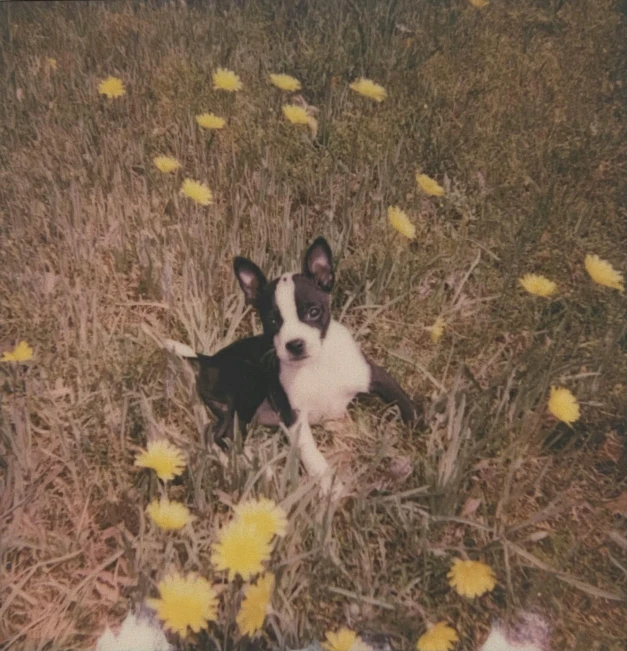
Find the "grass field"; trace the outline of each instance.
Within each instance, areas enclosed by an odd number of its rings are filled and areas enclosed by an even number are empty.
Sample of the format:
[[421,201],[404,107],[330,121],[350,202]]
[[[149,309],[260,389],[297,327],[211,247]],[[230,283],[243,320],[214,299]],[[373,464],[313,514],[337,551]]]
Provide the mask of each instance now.
[[[586,254],[597,254],[624,274],[627,267],[626,163],[627,5],[613,0],[493,0],[481,10],[462,0],[215,1],[189,4],[29,2],[0,8],[0,354],[26,339],[35,351],[28,363],[0,363],[0,647],[8,649],[92,648],[97,635],[150,595],[168,568],[197,572],[223,586],[220,621],[199,639],[204,648],[242,648],[234,618],[241,592],[210,567],[210,544],[232,505],[248,494],[271,497],[289,510],[289,529],[271,558],[278,584],[260,644],[302,645],[340,626],[386,632],[400,649],[412,649],[429,622],[448,621],[460,635],[459,649],[476,649],[493,622],[524,610],[542,613],[551,623],[551,649],[625,650],[627,574],[626,503],[627,337],[624,294],[592,282],[583,265]],[[319,499],[280,432],[261,429],[249,438],[246,452],[224,460],[201,436],[209,417],[196,397],[188,368],[159,349],[150,333],[179,340],[208,353],[261,327],[238,291],[231,267],[233,255],[248,255],[270,275],[297,268],[308,242],[321,233],[330,241],[339,264],[334,310],[373,359],[386,366],[425,407],[425,424],[410,433],[376,400],[356,404],[349,420],[316,431],[320,445],[345,479],[353,478],[353,496],[331,509]],[[167,488],[198,517],[190,532],[165,534],[146,521],[144,508],[161,490],[154,477],[132,465],[139,448],[164,435],[186,452],[187,472]],[[472,601],[458,596],[446,579],[453,558],[466,556],[492,565],[499,581],[494,591]],[[301,96],[318,122],[317,133],[286,121],[280,109],[290,98],[267,82],[273,72],[286,72],[302,81]],[[555,420],[546,409],[551,385],[568,387],[581,403],[581,418],[570,427]],[[532,297],[517,282],[526,273],[542,273],[559,284],[552,298]],[[214,204],[202,207],[178,193],[185,177],[209,184]],[[235,94],[213,90],[212,73],[222,65],[240,74],[244,89]],[[387,207],[403,207],[417,228],[412,243],[390,227]],[[376,103],[348,89],[362,75],[386,88],[386,101]],[[110,74],[123,80],[127,94],[115,100],[98,95],[98,83]],[[427,196],[415,183],[416,172],[428,174],[447,190],[442,198]],[[193,117],[208,110],[228,119],[221,131],[203,131]],[[183,168],[165,176],[151,162],[160,153],[178,158]],[[435,344],[428,329],[439,316],[447,322],[443,337]]]

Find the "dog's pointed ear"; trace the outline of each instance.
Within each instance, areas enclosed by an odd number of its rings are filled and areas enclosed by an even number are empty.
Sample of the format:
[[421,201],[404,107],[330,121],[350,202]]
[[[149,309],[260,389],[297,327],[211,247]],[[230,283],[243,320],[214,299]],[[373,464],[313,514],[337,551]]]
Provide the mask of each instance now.
[[334,282],[334,272],[333,267],[332,252],[328,243],[323,237],[318,237],[310,246],[305,255],[303,266],[303,273],[314,280],[319,287],[328,292],[332,290]]
[[245,295],[246,303],[257,307],[257,301],[260,292],[267,282],[266,278],[263,273],[256,264],[244,257],[236,257],[233,264],[235,274],[238,280],[240,286]]

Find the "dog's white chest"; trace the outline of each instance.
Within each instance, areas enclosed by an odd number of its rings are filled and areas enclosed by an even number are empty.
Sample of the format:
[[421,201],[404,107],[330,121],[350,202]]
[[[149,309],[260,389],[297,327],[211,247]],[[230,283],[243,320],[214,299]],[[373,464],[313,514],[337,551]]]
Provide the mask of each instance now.
[[298,364],[281,364],[280,379],[292,407],[307,417],[310,425],[327,419],[342,418],[349,403],[359,392],[368,392],[370,383],[370,367],[347,329],[336,321],[332,321],[327,331],[321,353],[311,360],[305,360]]

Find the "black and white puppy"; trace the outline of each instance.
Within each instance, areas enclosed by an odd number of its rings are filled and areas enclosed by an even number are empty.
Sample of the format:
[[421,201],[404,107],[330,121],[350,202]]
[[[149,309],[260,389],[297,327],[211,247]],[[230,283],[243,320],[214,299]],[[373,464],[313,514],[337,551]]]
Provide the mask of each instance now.
[[335,280],[331,249],[324,238],[318,237],[305,253],[302,273],[287,273],[270,282],[256,264],[242,256],[234,259],[234,270],[247,302],[257,310],[263,325],[263,334],[238,341],[223,349],[213,356],[197,355],[190,349],[170,342],[172,348],[192,361],[196,369],[198,393],[218,420],[214,433],[214,441],[223,448],[226,437],[232,435],[235,413],[244,436],[248,424],[278,425],[282,421],[299,447],[301,458],[308,473],[320,479],[325,493],[330,488],[332,480],[330,468],[314,441],[309,425],[344,416],[349,403],[359,394],[373,393],[389,403],[398,405],[403,422],[410,423],[416,420],[416,410],[410,398],[388,372],[368,360],[362,353],[346,327],[331,318],[330,295]]

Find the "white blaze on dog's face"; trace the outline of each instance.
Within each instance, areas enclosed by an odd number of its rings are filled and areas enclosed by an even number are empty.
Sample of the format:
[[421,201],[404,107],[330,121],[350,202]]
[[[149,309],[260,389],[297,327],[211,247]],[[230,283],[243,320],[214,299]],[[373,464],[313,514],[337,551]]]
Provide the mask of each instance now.
[[330,310],[328,294],[317,286],[313,280],[301,274],[285,274],[278,279],[274,291],[274,307],[273,322],[275,326],[274,343],[277,355],[282,362],[291,363],[299,363],[307,359],[315,359],[320,352],[330,321]]
[[319,354],[331,320],[329,295],[334,281],[331,250],[324,238],[318,238],[310,247],[306,253],[301,274],[285,274],[268,284],[264,275],[255,264],[243,258],[235,258],[235,272],[248,302],[258,309],[266,335],[272,336],[277,355],[282,362],[298,364],[314,359]]

